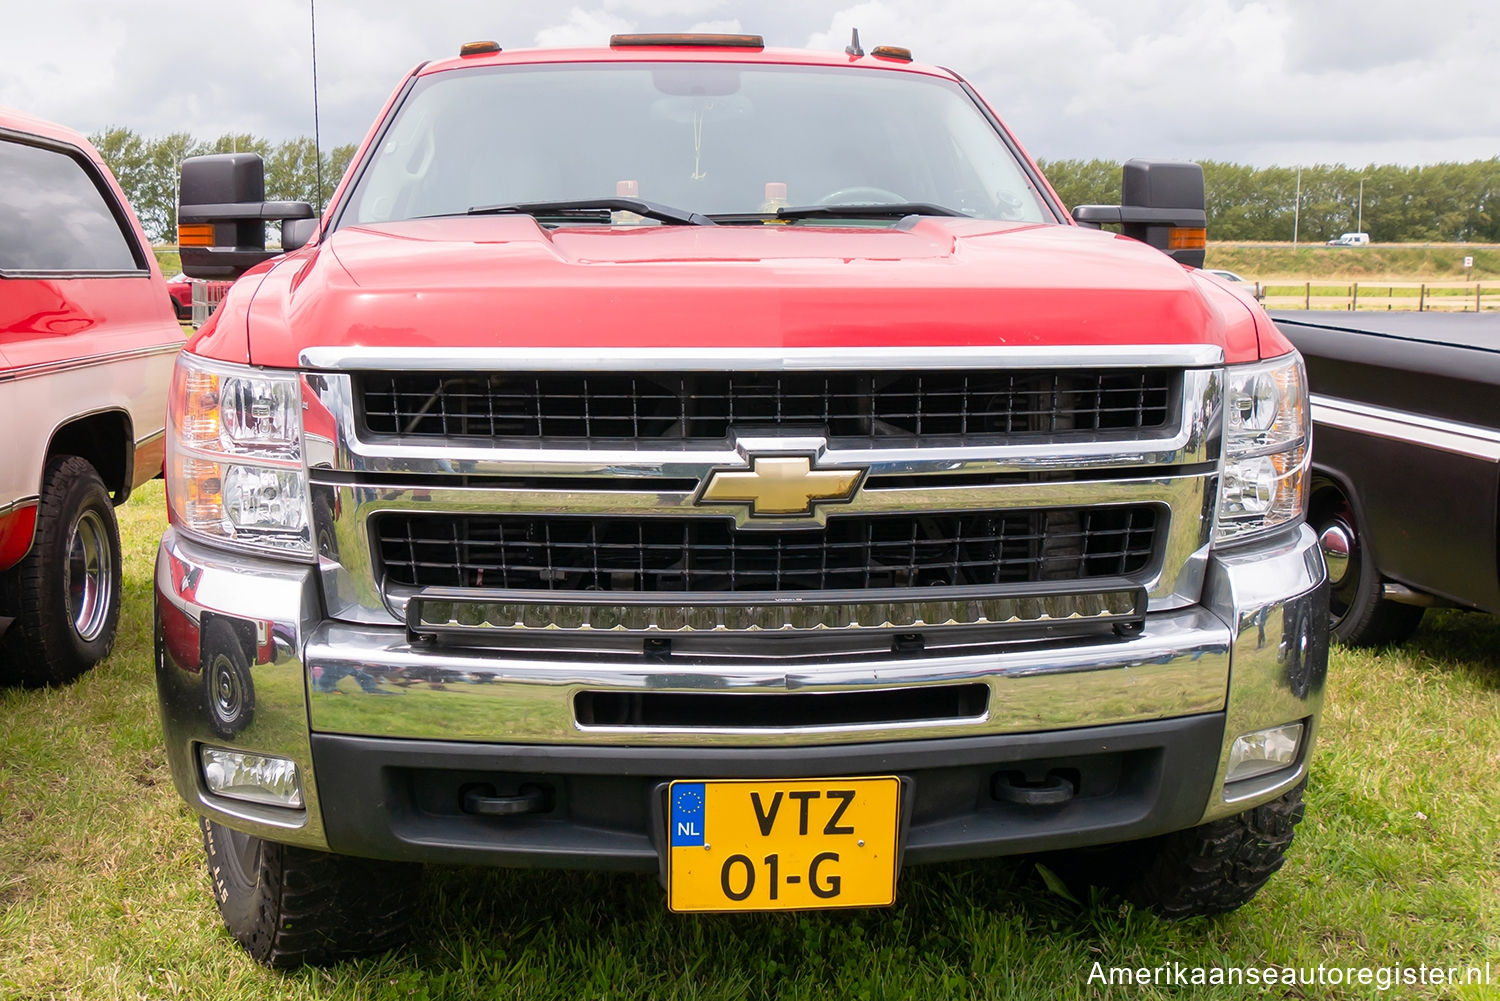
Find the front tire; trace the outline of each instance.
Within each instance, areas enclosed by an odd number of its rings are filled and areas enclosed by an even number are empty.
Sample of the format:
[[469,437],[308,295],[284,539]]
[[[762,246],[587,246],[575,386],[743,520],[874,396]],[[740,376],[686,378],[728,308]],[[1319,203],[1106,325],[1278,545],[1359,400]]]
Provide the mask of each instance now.
[[1110,881],[1125,898],[1170,920],[1233,911],[1248,902],[1281,866],[1293,839],[1294,829],[1304,816],[1303,783],[1280,797],[1238,815],[1217,820],[1189,829],[1118,847]]
[[283,845],[230,829],[205,818],[199,818],[214,897],[230,935],[259,963],[276,968],[328,964],[342,959],[384,951],[402,944],[416,903],[421,869],[419,865],[352,858]]
[[117,523],[109,493],[93,464],[78,456],[54,456],[46,466],[34,541],[29,555],[8,575],[7,590],[12,593],[7,603],[18,611],[17,621],[0,642],[0,663],[6,664],[13,678],[26,685],[58,685],[72,680],[109,654],[116,636],[120,606],[121,554]]

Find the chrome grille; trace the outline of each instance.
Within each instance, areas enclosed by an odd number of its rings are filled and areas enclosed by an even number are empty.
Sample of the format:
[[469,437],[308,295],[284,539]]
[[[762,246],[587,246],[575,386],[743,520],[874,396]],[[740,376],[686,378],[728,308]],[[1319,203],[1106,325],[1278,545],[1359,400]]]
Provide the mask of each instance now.
[[516,373],[367,372],[356,376],[356,396],[366,432],[382,436],[538,441],[725,440],[733,427],[818,429],[834,440],[893,440],[941,437],[964,438],[1037,434],[1089,436],[1101,431],[1165,428],[1182,373],[1163,368],[1107,369],[776,372]]
[[826,529],[740,531],[727,519],[699,517],[554,517],[523,514],[440,514],[384,513],[373,520],[375,547],[386,583],[409,587],[457,587],[528,591],[731,592],[810,592],[981,585],[987,586],[1128,576],[1148,569],[1156,553],[1159,516],[1155,504],[984,512],[829,517]]

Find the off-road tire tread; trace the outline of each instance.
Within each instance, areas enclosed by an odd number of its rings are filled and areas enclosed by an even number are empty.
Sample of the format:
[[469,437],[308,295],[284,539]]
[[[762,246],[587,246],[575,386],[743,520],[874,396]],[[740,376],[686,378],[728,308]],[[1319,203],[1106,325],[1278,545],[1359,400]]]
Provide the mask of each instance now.
[[[117,523],[107,489],[91,462],[78,456],[60,455],[50,458],[45,468],[32,548],[26,557],[5,576],[6,605],[14,609],[18,617],[0,640],[0,664],[5,665],[5,680],[33,687],[64,684],[81,675],[111,651],[117,633],[121,598],[121,554]],[[102,511],[112,551],[114,577],[106,625],[96,644],[103,650],[95,660],[78,660],[72,624],[66,621],[66,608],[53,608],[48,591],[62,568],[52,564],[52,553],[57,535],[68,530],[72,513],[63,502],[82,483],[104,500]]]
[[[345,959],[389,950],[403,944],[417,904],[421,865],[353,858],[264,841],[256,886],[244,889],[255,895],[252,920],[244,928],[233,927],[225,915],[231,934],[256,961],[273,968],[326,965]],[[221,876],[216,868],[209,820],[202,821],[206,854],[216,900],[223,905]]]
[[1285,854],[1293,840],[1294,829],[1304,816],[1303,782],[1283,796],[1240,814],[1141,842],[1134,847],[1134,865],[1125,866],[1116,886],[1129,901],[1171,919],[1231,912],[1248,902],[1283,865]]

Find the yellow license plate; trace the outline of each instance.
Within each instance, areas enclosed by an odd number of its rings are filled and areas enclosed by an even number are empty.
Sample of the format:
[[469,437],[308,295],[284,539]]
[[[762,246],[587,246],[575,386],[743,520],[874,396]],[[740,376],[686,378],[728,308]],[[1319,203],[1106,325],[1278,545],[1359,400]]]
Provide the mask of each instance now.
[[894,902],[900,802],[900,779],[890,776],[811,780],[775,780],[674,781],[670,786],[668,804],[668,905],[672,911],[759,911],[889,905]]

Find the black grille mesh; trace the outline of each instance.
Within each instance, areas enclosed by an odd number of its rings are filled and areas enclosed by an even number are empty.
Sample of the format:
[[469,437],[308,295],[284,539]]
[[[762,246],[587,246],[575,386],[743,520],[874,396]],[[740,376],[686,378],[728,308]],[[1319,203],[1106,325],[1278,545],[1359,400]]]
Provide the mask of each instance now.
[[379,435],[526,440],[724,439],[733,426],[823,428],[833,438],[1047,434],[1162,427],[1168,419],[1173,372],[1163,369],[1036,371],[1016,370],[900,372],[750,373],[363,373],[357,388],[367,431]]
[[832,516],[821,530],[737,530],[729,520],[705,518],[593,519],[510,514],[494,515],[383,514],[375,520],[376,548],[388,583],[409,586],[484,587],[511,590],[677,592],[833,591],[956,585],[993,585],[1122,576],[1141,572],[1151,563],[1157,535],[1158,513],[1153,505],[954,514]]

